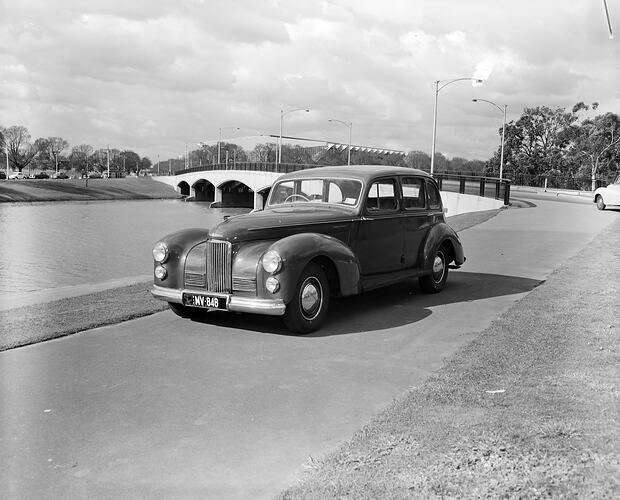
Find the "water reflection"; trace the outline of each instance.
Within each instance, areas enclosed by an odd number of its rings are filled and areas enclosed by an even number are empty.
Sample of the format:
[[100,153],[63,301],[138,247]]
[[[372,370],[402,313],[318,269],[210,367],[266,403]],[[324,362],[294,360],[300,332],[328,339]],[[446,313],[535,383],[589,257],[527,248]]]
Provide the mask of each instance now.
[[249,209],[209,209],[209,203],[186,203],[179,200],[137,200],[132,201],[60,202],[56,203],[0,204],[0,299],[11,294],[98,283],[138,276],[150,276],[152,269],[151,249],[156,240],[166,234],[185,227],[212,227],[223,219],[224,215],[244,213]]

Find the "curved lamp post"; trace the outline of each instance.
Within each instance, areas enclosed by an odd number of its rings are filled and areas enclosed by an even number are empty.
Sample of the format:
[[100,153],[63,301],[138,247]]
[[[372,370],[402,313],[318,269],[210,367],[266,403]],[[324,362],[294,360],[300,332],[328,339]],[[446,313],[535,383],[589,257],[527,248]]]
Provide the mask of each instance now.
[[497,108],[501,112],[503,113],[503,122],[501,142],[500,167],[499,178],[501,182],[503,175],[504,153],[505,132],[507,105],[503,105],[503,109],[498,105],[490,100],[482,99],[472,99],[473,102],[485,102]]
[[438,103],[438,94],[440,90],[449,85],[455,82],[462,81],[472,81],[478,83],[482,83],[484,80],[472,77],[463,77],[455,79],[449,81],[440,86],[441,81],[437,79],[436,83],[434,109],[433,125],[432,148],[431,155],[431,159],[430,174],[433,175],[434,169],[435,146],[436,140],[437,107]]
[[240,128],[238,127],[232,126],[229,126],[225,127],[220,127],[219,130],[218,141],[217,146],[218,154],[217,158],[218,164],[220,164],[221,152],[222,131],[223,130],[229,129],[236,130],[240,130]]
[[332,122],[337,122],[342,124],[349,128],[349,133],[348,154],[348,161],[347,165],[350,166],[351,150],[352,125],[352,122],[345,122],[341,120],[335,119],[330,119],[327,121]]
[[276,164],[281,164],[282,148],[282,138],[283,122],[284,116],[288,114],[293,112],[300,111],[308,112],[311,110],[306,108],[295,108],[297,109],[290,110],[285,112],[285,111],[281,109],[280,114],[280,130],[279,137],[278,152]]

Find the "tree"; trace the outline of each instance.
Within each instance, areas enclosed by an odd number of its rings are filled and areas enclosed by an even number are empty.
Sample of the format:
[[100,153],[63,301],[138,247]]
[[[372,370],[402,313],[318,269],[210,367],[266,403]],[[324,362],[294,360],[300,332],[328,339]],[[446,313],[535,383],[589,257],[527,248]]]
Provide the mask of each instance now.
[[551,170],[557,170],[564,171],[566,166],[566,152],[570,148],[572,136],[574,132],[574,125],[578,118],[576,112],[567,112],[562,108],[551,109],[545,106],[533,108],[525,108],[523,114],[516,122],[512,121],[506,125],[504,153],[505,162],[513,167],[513,173],[526,173],[532,175],[539,175]]
[[4,130],[3,134],[6,148],[8,149],[9,160],[13,167],[20,172],[32,162],[36,155],[37,151],[33,144],[30,143],[31,136],[27,128],[23,126],[11,126]]
[[142,157],[139,164],[139,169],[142,170],[148,170],[152,167],[152,163],[150,159],[147,157]]
[[92,146],[85,144],[81,144],[72,148],[71,153],[69,157],[69,163],[71,168],[77,171],[84,171],[88,172],[89,168],[89,162],[93,160],[90,159],[93,154],[94,150]]
[[253,156],[257,159],[254,161],[261,162],[275,162],[276,156],[277,144],[273,143],[266,143],[262,144],[258,144],[254,147],[253,152]]
[[60,156],[64,150],[69,147],[69,143],[65,140],[59,137],[48,137],[42,145],[45,151],[49,158],[53,160],[56,172],[58,172],[58,167]]
[[597,176],[609,170],[611,165],[620,163],[620,118],[617,114],[609,112],[591,119],[586,119],[579,128],[574,139],[573,154],[579,159],[586,160],[592,190],[596,189]]
[[133,171],[137,174],[140,168],[140,163],[141,159],[139,155],[133,151],[129,150],[124,150],[126,151],[121,152],[123,173],[129,173]]
[[420,151],[412,151],[407,154],[406,161],[407,166],[417,169],[422,170],[429,172],[430,170],[430,157],[427,153]]

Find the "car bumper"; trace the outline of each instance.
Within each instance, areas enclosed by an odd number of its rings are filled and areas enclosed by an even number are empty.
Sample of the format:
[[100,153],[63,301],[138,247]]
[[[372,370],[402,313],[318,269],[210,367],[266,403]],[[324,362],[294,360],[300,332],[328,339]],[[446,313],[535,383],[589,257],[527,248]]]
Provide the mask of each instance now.
[[[226,297],[229,311],[245,313],[250,313],[275,316],[282,316],[285,312],[286,306],[282,299],[264,299],[244,297],[239,297],[234,295],[217,293],[217,296]],[[152,296],[158,299],[173,303],[182,304],[182,300],[183,292],[192,293],[198,293],[194,290],[183,290],[166,288],[155,285],[150,289]]]

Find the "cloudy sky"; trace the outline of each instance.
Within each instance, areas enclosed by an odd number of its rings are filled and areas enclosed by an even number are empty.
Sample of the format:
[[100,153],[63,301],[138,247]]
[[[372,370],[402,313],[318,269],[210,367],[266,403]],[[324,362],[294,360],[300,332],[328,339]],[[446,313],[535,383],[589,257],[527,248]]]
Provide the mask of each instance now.
[[[471,102],[474,97],[508,105],[508,120],[519,118],[524,107],[546,106],[571,108],[576,102],[600,102],[599,112],[620,112],[620,36],[610,39],[602,0],[329,0],[0,0],[0,126],[25,125],[35,137],[59,136],[77,144],[133,150],[154,160],[177,156],[201,141],[216,143],[221,128],[224,139],[251,147],[252,142],[267,142],[261,134],[279,134],[280,112],[309,107],[311,112],[290,112],[284,116],[284,135],[347,143],[348,128],[332,119],[353,123],[353,144],[430,153],[436,82],[471,76],[486,78],[482,86],[474,87],[468,82],[456,82],[439,91],[437,150],[449,155],[486,160],[498,146],[502,112],[489,104]],[[620,0],[607,0],[613,29],[620,32]]]

